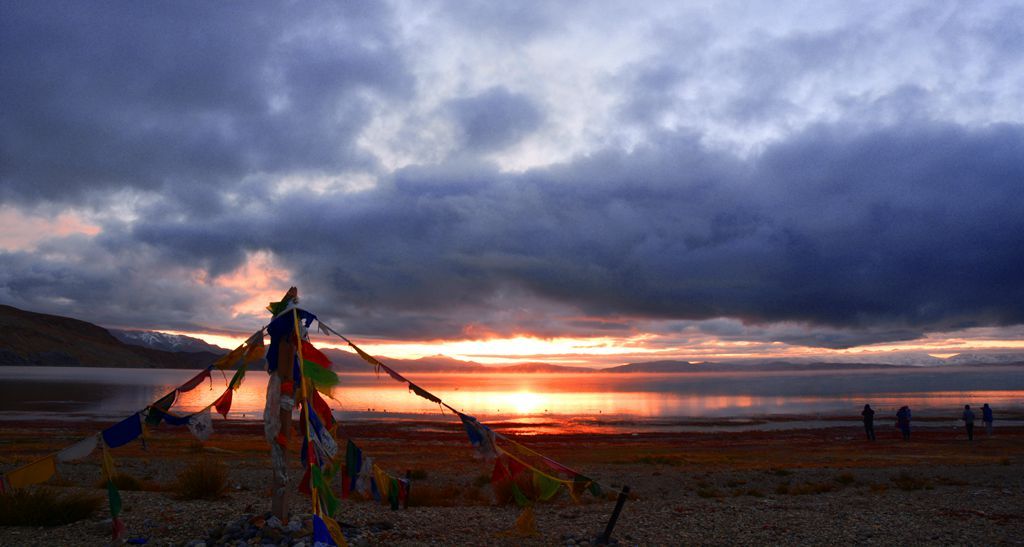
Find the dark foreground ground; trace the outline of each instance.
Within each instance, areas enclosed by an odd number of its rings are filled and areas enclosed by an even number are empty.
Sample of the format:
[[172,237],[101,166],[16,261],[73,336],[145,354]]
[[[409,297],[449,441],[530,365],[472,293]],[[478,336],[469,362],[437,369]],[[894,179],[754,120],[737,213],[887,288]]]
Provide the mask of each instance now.
[[[613,536],[627,545],[735,544],[1024,544],[1024,428],[998,428],[991,439],[982,434],[969,443],[962,431],[946,427],[921,428],[908,443],[886,428],[879,428],[879,441],[866,443],[859,428],[833,428],[755,432],[586,435],[558,434],[519,437],[522,442],[615,488],[628,484],[632,489]],[[343,429],[340,437],[350,437],[396,476],[413,470],[413,495],[408,508],[395,511],[371,501],[344,499],[338,516],[357,545],[562,545],[590,543],[603,529],[614,506],[614,496],[584,495],[577,504],[564,494],[535,508],[538,535],[524,537],[507,534],[520,512],[515,506],[495,505],[489,481],[491,466],[476,458],[457,424],[419,423],[364,424]],[[260,424],[216,421],[211,441],[201,446],[186,431],[166,429],[152,431],[145,451],[138,442],[112,451],[119,470],[142,480],[145,490],[123,492],[128,538],[146,539],[149,545],[179,545],[204,541],[244,515],[257,515],[269,509],[269,462]],[[0,422],[0,472],[68,445],[101,424]],[[109,515],[105,506],[92,518],[54,528],[0,527],[1,545],[108,545]],[[202,458],[223,461],[230,467],[230,491],[216,501],[182,501],[170,490],[176,476],[189,462]],[[99,452],[84,461],[59,465],[60,476],[50,486],[61,489],[87,488],[101,495]],[[294,497],[294,513],[309,513],[309,499]]]

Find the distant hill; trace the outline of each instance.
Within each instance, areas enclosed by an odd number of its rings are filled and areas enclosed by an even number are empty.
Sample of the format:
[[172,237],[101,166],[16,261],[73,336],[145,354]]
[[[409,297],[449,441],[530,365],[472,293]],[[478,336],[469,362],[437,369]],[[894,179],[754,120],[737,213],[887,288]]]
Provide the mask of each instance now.
[[212,363],[220,354],[206,351],[194,352],[169,352],[123,343],[102,327],[77,319],[31,312],[0,304],[0,366],[86,366],[156,368],[200,368]]
[[175,352],[207,352],[217,354],[226,354],[229,350],[190,336],[170,334],[160,332],[140,330],[129,330],[107,329],[114,337],[126,344],[164,351]]
[[733,362],[722,362],[692,363],[685,361],[667,361],[660,361],[633,363],[601,369],[602,372],[623,373],[689,373],[712,372],[752,372],[834,370],[873,369],[888,369],[901,368],[901,365],[894,365],[871,363],[791,362],[781,360],[737,363]]

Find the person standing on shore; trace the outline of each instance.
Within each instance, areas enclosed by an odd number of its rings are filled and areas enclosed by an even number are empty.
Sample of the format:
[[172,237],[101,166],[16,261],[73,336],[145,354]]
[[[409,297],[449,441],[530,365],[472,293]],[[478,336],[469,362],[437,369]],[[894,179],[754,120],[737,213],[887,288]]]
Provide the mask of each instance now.
[[897,426],[900,430],[902,434],[903,440],[908,441],[910,438],[911,411],[909,406],[903,405],[898,411],[896,416],[897,422]]
[[973,441],[973,432],[975,416],[969,405],[965,405],[964,410],[962,414],[962,419],[964,422],[969,441]]
[[992,436],[993,416],[992,410],[989,404],[985,403],[982,408],[983,416],[983,421],[986,431],[986,436]]
[[875,441],[875,434],[873,426],[873,420],[875,412],[871,408],[869,404],[865,404],[862,413],[861,413],[866,434],[868,440]]

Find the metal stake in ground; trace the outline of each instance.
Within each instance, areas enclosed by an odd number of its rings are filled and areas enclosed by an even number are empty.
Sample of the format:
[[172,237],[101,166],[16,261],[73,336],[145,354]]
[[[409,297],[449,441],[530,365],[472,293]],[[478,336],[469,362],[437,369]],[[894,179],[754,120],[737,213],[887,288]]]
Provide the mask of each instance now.
[[605,545],[610,541],[612,532],[615,526],[623,506],[628,497],[630,487],[627,485],[622,488],[619,495],[614,509],[604,532],[597,538],[596,543],[600,545]]

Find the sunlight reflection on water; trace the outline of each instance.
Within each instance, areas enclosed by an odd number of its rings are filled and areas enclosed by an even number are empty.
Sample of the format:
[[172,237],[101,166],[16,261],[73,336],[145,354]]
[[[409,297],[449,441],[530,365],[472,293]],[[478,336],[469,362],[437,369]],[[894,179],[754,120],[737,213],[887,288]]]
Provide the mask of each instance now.
[[[964,403],[989,403],[1000,412],[1020,411],[1024,392],[1024,368],[975,367],[971,369],[758,373],[638,374],[593,373],[565,374],[418,374],[410,378],[461,411],[488,419],[508,420],[539,431],[555,422],[583,430],[593,423],[623,420],[655,423],[666,420],[740,418],[793,415],[812,416],[858,416],[862,404],[869,401],[882,419],[903,404],[910,404],[917,418],[956,416]],[[193,376],[196,371],[172,370],[37,367],[0,367],[0,418],[12,419],[36,417],[113,418],[136,412]],[[340,374],[341,383],[331,405],[342,420],[437,418],[440,414],[438,406],[418,397],[386,375],[367,374]],[[234,396],[231,418],[261,419],[267,381],[265,371],[250,371]],[[219,397],[230,377],[215,371],[212,380],[181,396],[172,409],[181,413],[196,411]]]

